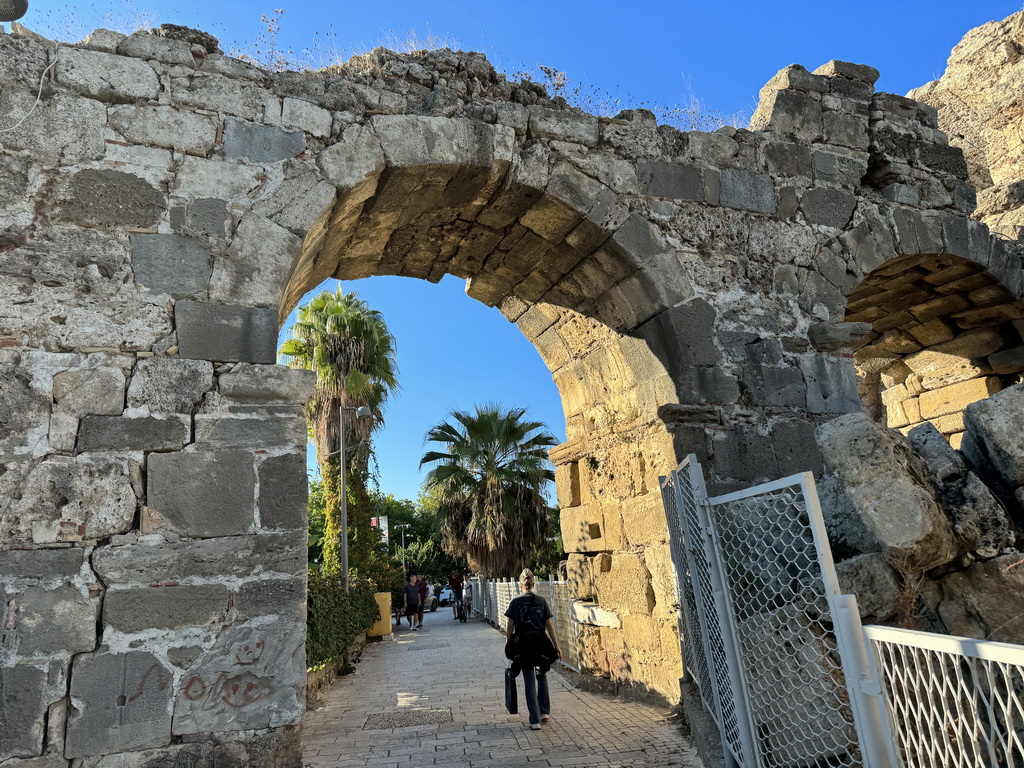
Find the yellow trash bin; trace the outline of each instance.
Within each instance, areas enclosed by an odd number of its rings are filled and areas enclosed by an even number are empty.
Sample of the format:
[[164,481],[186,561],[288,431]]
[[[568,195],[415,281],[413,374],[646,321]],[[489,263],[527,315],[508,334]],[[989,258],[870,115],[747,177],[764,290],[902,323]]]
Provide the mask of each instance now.
[[368,637],[384,637],[392,634],[392,627],[391,604],[392,597],[390,592],[379,592],[374,594],[380,613],[380,618],[367,632]]

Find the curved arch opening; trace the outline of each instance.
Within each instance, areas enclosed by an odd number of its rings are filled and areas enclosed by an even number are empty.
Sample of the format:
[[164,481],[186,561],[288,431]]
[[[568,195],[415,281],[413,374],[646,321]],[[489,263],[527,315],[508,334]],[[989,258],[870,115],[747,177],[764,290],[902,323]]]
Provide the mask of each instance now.
[[923,422],[931,422],[955,448],[959,448],[964,430],[964,412],[968,405],[1022,380],[1024,372],[1024,305],[994,276],[978,264],[951,254],[921,254],[900,257],[873,270],[848,297],[846,321],[870,323],[871,329],[854,352],[862,401],[875,420],[906,433]]

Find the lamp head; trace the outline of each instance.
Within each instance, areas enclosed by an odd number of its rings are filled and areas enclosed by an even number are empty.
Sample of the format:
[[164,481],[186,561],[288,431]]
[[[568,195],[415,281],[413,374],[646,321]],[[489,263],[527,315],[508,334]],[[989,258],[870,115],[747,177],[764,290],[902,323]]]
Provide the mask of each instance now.
[[28,0],[0,0],[0,22],[10,22],[15,21],[23,17],[27,11],[28,7]]
[[[370,418],[372,414],[369,408],[365,406],[360,406],[356,409],[355,414],[356,417],[361,419]],[[0,0],[1,3],[4,0]]]

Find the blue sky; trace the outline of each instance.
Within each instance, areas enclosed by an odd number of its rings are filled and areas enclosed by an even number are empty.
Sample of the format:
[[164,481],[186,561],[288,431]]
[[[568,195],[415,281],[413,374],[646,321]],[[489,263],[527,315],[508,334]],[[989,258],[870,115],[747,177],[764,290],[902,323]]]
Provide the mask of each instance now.
[[[716,2],[681,0],[610,2],[606,0],[502,3],[481,1],[300,2],[281,0],[265,5],[235,0],[72,4],[31,0],[26,26],[69,40],[95,27],[171,22],[198,27],[218,36],[226,50],[267,44],[259,16],[283,9],[277,47],[287,50],[362,51],[393,38],[440,36],[468,49],[482,50],[501,71],[512,72],[542,64],[566,71],[574,81],[591,84],[624,101],[670,105],[689,102],[692,93],[708,108],[729,114],[753,112],[760,88],[782,67],[797,62],[812,70],[832,58],[872,65],[881,71],[878,89],[902,94],[943,74],[948,53],[969,29],[1021,10],[1021,0],[900,0],[847,2]],[[448,277],[438,285],[400,278],[373,278],[344,284],[383,313],[397,339],[402,390],[389,407],[386,427],[376,440],[383,489],[401,498],[415,498],[422,477],[417,468],[425,430],[455,408],[469,408],[483,400],[530,407],[532,417],[545,422],[560,440],[565,436],[560,401],[549,374],[533,347],[496,311],[465,297],[461,281]]]

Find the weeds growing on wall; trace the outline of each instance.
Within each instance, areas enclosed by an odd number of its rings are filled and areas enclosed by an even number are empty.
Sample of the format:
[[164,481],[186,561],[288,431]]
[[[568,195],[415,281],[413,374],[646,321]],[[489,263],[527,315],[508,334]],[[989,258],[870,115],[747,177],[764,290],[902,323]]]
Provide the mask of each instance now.
[[309,669],[319,668],[328,663],[343,659],[355,640],[380,618],[373,587],[367,580],[354,580],[349,591],[345,592],[344,581],[338,576],[326,575],[317,571],[310,571],[308,584],[306,662]]

